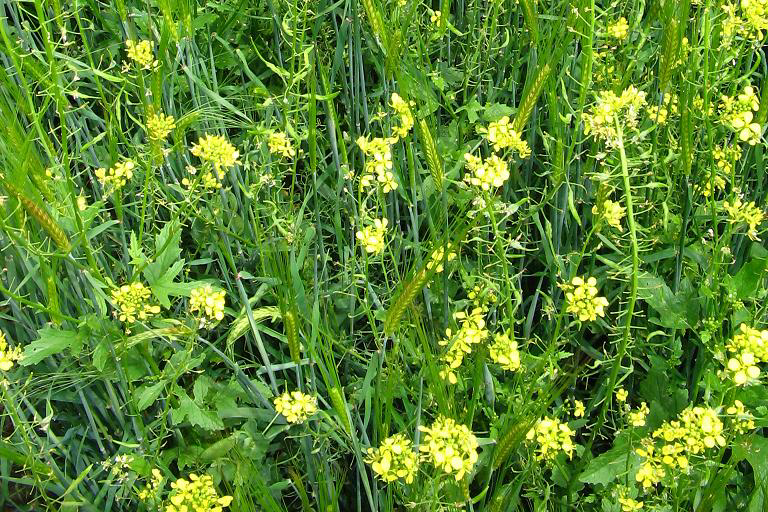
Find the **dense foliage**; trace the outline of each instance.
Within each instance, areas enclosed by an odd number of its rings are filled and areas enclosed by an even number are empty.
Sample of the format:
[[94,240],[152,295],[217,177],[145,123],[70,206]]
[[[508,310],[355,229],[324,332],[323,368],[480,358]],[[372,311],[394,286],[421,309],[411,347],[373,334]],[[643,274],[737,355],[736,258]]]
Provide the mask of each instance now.
[[768,184],[763,133],[768,115],[768,66],[763,44],[768,30],[768,0],[469,0],[424,2],[417,0],[5,0],[0,5],[0,509],[27,511],[514,511],[765,511],[768,507],[768,394],[764,385],[768,356],[765,218]]

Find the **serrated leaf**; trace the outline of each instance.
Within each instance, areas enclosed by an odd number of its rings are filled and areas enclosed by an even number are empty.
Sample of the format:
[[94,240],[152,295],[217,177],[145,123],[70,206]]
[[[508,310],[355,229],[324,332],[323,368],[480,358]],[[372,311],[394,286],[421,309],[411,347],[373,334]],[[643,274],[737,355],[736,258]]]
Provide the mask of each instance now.
[[155,402],[165,387],[165,381],[161,381],[157,383],[140,388],[137,393],[138,395],[136,402],[136,404],[138,411],[143,411]]
[[174,425],[178,425],[186,418],[191,425],[203,428],[207,430],[220,430],[224,428],[223,422],[214,412],[203,409],[195,402],[182,390],[178,390],[176,394],[179,399],[179,407],[172,409],[172,421]]
[[185,283],[174,283],[174,279],[180,274],[184,266],[184,260],[182,259],[177,261],[169,268],[165,272],[162,276],[155,278],[154,276],[150,277],[145,271],[145,276],[154,295],[163,307],[168,308],[171,304],[169,296],[173,296],[184,295],[184,291],[187,286]]
[[641,463],[640,457],[633,452],[630,446],[626,435],[619,435],[614,443],[613,447],[606,452],[591,460],[587,465],[579,477],[580,482],[592,484],[600,484],[607,485],[612,482],[618,477],[625,475],[628,469],[630,474],[634,472]]
[[61,330],[47,327],[38,331],[40,338],[24,346],[23,357],[19,364],[23,366],[28,366],[36,364],[51,355],[59,353],[69,348],[73,353],[78,353],[84,340],[84,334],[73,331]]

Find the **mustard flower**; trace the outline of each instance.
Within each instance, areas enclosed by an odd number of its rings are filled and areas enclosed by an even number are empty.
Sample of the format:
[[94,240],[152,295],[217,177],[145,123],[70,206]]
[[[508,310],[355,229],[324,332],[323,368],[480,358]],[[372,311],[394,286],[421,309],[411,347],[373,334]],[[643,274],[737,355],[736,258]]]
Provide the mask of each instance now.
[[726,413],[731,417],[731,423],[735,431],[740,434],[744,434],[756,428],[754,417],[752,414],[747,411],[743,403],[736,399],[733,404],[726,409]]
[[489,349],[491,360],[498,364],[504,369],[510,371],[517,371],[520,367],[520,356],[517,342],[510,337],[509,333],[502,333],[494,335],[494,340]]
[[735,97],[722,96],[720,104],[721,122],[733,131],[738,134],[740,140],[754,146],[758,142],[759,142],[762,130],[760,124],[753,122],[754,118],[753,112],[759,111],[759,100],[753,87],[748,85]]
[[[686,453],[699,454],[704,452],[708,449],[725,446],[725,439],[723,435],[724,426],[717,413],[714,409],[696,406],[687,408],[680,413],[678,421],[665,422],[660,428],[653,432],[652,437],[661,439],[668,444],[678,440],[684,445]],[[669,460],[663,459],[666,465],[672,465]]]
[[594,205],[592,209],[593,215],[601,215],[605,222],[619,231],[623,231],[621,221],[625,216],[627,210],[617,202],[608,199],[603,202],[602,208],[598,208],[598,205]]
[[385,235],[387,231],[388,219],[385,218],[381,219],[374,219],[373,224],[365,227],[363,229],[356,232],[356,238],[360,241],[367,252],[373,254],[377,254],[383,251],[386,245]]
[[665,125],[669,117],[678,113],[678,103],[677,96],[668,93],[663,96],[663,100],[661,106],[653,105],[647,106],[647,113],[650,121],[658,125]]
[[475,156],[468,153],[464,155],[466,162],[466,166],[470,173],[465,177],[465,181],[484,190],[489,190],[493,187],[501,187],[510,176],[507,162],[502,159],[495,154],[484,160],[480,157]]
[[451,329],[446,329],[446,337],[437,343],[441,346],[448,346],[447,352],[440,358],[445,365],[439,375],[453,384],[457,384],[457,377],[454,371],[461,365],[465,356],[471,353],[472,346],[480,343],[487,339],[489,332],[486,328],[486,324],[484,316],[485,312],[484,308],[475,308],[468,313],[464,312],[458,312],[453,315],[459,324],[458,331],[454,334]]
[[585,406],[583,402],[579,400],[574,400],[573,403],[573,416],[577,418],[583,417],[584,416],[586,411]]
[[527,158],[532,153],[526,141],[521,140],[521,134],[513,129],[509,116],[503,116],[502,118],[489,124],[485,133],[488,140],[493,146],[495,151],[499,151],[506,148],[510,148],[518,153],[521,158]]
[[391,105],[398,115],[400,119],[400,125],[393,127],[393,131],[396,137],[401,138],[406,137],[414,125],[414,117],[409,106],[413,104],[413,102],[407,102],[398,94],[394,92],[391,96]]
[[635,476],[636,481],[641,484],[644,489],[648,489],[661,481],[666,475],[666,471],[662,463],[660,455],[656,453],[656,448],[651,439],[643,439],[641,447],[635,449],[635,453],[644,459]]
[[305,394],[299,391],[286,392],[274,399],[274,405],[277,412],[283,415],[288,422],[296,424],[304,422],[317,411],[317,399],[311,395]]
[[426,433],[419,449],[425,454],[426,459],[439,469],[449,474],[453,474],[456,481],[460,480],[471,471],[478,458],[477,450],[478,446],[477,438],[467,426],[457,423],[455,420],[439,415],[430,427],[420,426],[419,430]]
[[136,63],[143,69],[149,70],[157,66],[158,62],[154,59],[153,50],[153,43],[148,40],[137,41],[130,40],[126,42],[126,48],[127,56]]
[[172,490],[169,496],[169,503],[165,508],[165,512],[222,512],[222,510],[230,505],[233,499],[232,496],[219,496],[214,486],[212,477],[208,475],[199,476],[195,474],[189,474],[189,480],[181,478],[171,483]]
[[159,113],[152,112],[148,117],[146,127],[150,140],[155,141],[160,141],[165,139],[175,127],[175,120],[173,116],[167,115],[161,112]]
[[760,240],[757,235],[757,227],[761,224],[765,217],[763,211],[752,201],[748,203],[744,203],[740,197],[737,197],[733,203],[726,201],[723,202],[723,207],[729,216],[729,222],[734,223],[742,223],[747,224],[748,228],[747,235],[751,240],[756,241]]
[[135,167],[135,163],[131,160],[124,160],[126,161],[116,163],[114,166],[108,169],[100,168],[95,171],[95,175],[104,187],[112,191],[116,191],[122,188],[126,183],[132,179]]
[[159,498],[159,494],[163,487],[164,478],[160,470],[154,467],[151,472],[152,476],[150,481],[145,487],[138,491],[137,495],[140,501],[144,502],[147,508],[154,507]]
[[150,289],[146,287],[140,282],[135,282],[131,284],[126,284],[112,291],[112,298],[115,304],[116,311],[115,314],[120,321],[130,323],[147,320],[153,315],[160,313],[161,309],[160,306],[151,304],[149,299],[151,295]]
[[615,393],[617,401],[621,402],[622,403],[626,402],[627,398],[628,398],[628,394],[627,390],[622,387],[620,387]]
[[437,10],[435,12],[434,10],[430,16],[430,22],[436,26],[439,26],[441,22],[442,15],[441,11]]
[[606,35],[610,38],[614,39],[618,41],[622,41],[626,39],[629,33],[629,27],[628,22],[626,18],[622,16],[614,23],[607,26],[606,31]]
[[708,198],[715,192],[720,191],[725,191],[726,187],[726,180],[720,175],[719,175],[717,170],[715,170],[710,172],[708,176],[705,177],[701,186],[698,185],[694,188],[701,193],[703,197]]
[[296,152],[291,141],[285,133],[281,132],[273,132],[269,134],[268,141],[268,145],[270,153],[275,154],[287,159],[295,156]]
[[362,136],[357,139],[357,143],[367,158],[365,164],[366,177],[364,176],[365,183],[369,184],[373,183],[372,176],[375,176],[377,182],[381,184],[384,192],[386,193],[397,188],[397,184],[391,171],[393,166],[391,147],[397,140],[396,138],[375,138],[368,140],[366,136]]
[[574,450],[573,437],[574,433],[567,424],[561,422],[555,418],[546,417],[541,419],[530,429],[526,435],[526,439],[537,443],[535,458],[540,461],[553,461],[560,452],[564,452],[571,459]]
[[0,370],[4,371],[8,371],[13,367],[14,363],[19,361],[22,359],[22,355],[20,347],[10,347],[8,343],[4,332],[0,331]]
[[216,171],[228,167],[232,167],[238,163],[239,152],[236,149],[224,136],[207,134],[198,140],[191,149],[191,153],[204,161],[211,163]]
[[377,476],[386,482],[392,482],[403,478],[407,484],[412,483],[418,471],[419,459],[418,453],[413,450],[411,443],[401,432],[385,439],[377,448],[368,448],[366,460]]
[[190,305],[190,312],[199,312],[202,317],[200,320],[201,327],[203,327],[214,324],[220,321],[224,318],[224,312],[226,292],[222,290],[214,290],[209,284],[202,287],[198,287],[191,290]]
[[618,498],[620,504],[622,508],[622,512],[632,512],[637,511],[643,509],[643,502],[634,499],[626,496],[622,496]]
[[618,142],[618,133],[616,127],[616,118],[626,128],[634,130],[637,126],[639,113],[646,103],[645,93],[630,85],[619,97],[611,90],[599,92],[596,104],[583,117],[585,126],[584,131],[585,135],[592,133],[596,137],[605,140],[609,147],[615,146]]
[[757,364],[768,362],[768,330],[758,330],[741,323],[739,330],[726,345],[729,355],[726,365],[729,376],[737,386],[742,386],[758,379],[761,372]]
[[646,403],[647,402],[642,402],[640,407],[635,411],[629,412],[628,416],[630,425],[634,427],[641,427],[645,426],[646,422],[646,418],[650,411]]
[[447,244],[448,252],[446,256],[445,247],[439,247],[434,251],[427,264],[427,269],[431,271],[434,267],[435,273],[441,273],[444,269],[444,261],[451,262],[457,257],[457,253],[452,250],[452,244]]
[[733,168],[733,162],[738,161],[741,157],[742,153],[741,146],[737,145],[724,145],[715,147],[713,151],[713,155],[717,168],[725,174],[730,174]]
[[[188,188],[192,188],[198,183],[202,186],[204,190],[216,190],[222,188],[222,184],[216,177],[210,169],[201,173],[197,179],[186,177],[182,178],[182,185]],[[186,169],[189,174],[193,177],[197,175],[198,171],[194,166],[188,165]]]
[[581,322],[590,321],[594,321],[598,316],[602,317],[605,315],[604,308],[609,305],[605,297],[598,296],[597,283],[595,277],[589,277],[586,281],[580,277],[574,277],[570,284],[559,285],[564,289],[567,303],[567,311],[577,316]]

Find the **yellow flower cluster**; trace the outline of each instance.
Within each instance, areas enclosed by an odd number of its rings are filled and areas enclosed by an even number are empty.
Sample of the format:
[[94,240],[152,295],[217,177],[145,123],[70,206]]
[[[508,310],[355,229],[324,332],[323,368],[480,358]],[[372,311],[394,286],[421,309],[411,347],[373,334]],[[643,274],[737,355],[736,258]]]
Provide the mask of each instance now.
[[502,159],[495,154],[484,160],[480,157],[466,153],[464,157],[466,161],[466,167],[472,173],[465,176],[465,181],[484,190],[489,190],[493,187],[501,187],[510,176],[507,162]]
[[653,105],[647,107],[647,113],[650,120],[656,124],[661,125],[665,125],[670,115],[678,115],[678,100],[676,95],[668,93],[664,95],[661,106]]
[[595,277],[589,277],[586,281],[581,277],[576,276],[572,279],[571,283],[559,285],[564,290],[567,303],[567,311],[577,316],[581,322],[596,320],[597,316],[603,317],[605,314],[604,308],[609,304],[605,297],[598,296],[597,283]]
[[8,371],[13,367],[14,363],[22,359],[22,355],[20,347],[10,347],[7,341],[5,334],[0,330],[0,370],[4,371]]
[[729,376],[737,386],[741,386],[758,379],[761,373],[758,364],[768,362],[768,330],[759,331],[742,323],[739,328],[739,332],[725,345],[729,355],[726,365]]
[[[689,458],[694,455],[702,454],[711,449],[725,446],[725,438],[723,434],[724,426],[717,413],[714,409],[696,406],[688,408],[681,412],[677,420],[665,422],[662,426],[653,432],[651,438],[643,440],[642,447],[635,449],[636,453],[645,459],[636,476],[636,480],[642,484],[645,489],[660,482],[666,475],[668,470],[688,470],[690,463]],[[660,447],[656,445],[654,440],[661,440]]]
[[477,450],[478,446],[477,438],[467,426],[458,423],[454,420],[443,416],[439,416],[430,427],[420,426],[419,430],[425,433],[424,439],[419,449],[424,452],[433,465],[449,474],[454,474],[455,480],[458,481],[471,471],[478,458]]
[[644,505],[643,502],[634,499],[626,496],[620,496],[618,499],[620,504],[622,508],[622,512],[632,512],[637,511],[643,509]]
[[430,15],[430,21],[437,27],[439,27],[441,21],[442,15],[441,11],[437,10]]
[[[214,190],[222,188],[222,184],[216,177],[210,169],[202,173],[199,178],[199,182],[205,190]],[[182,179],[182,185],[188,188],[192,188],[197,181],[194,181],[187,177]],[[194,166],[188,165],[186,170],[193,176],[197,174],[197,170]]]
[[735,97],[722,96],[720,106],[721,119],[722,123],[734,132],[738,134],[740,140],[754,146],[760,140],[761,132],[761,126],[757,123],[753,122],[754,118],[753,110],[755,112],[759,110],[759,100],[752,86],[746,86],[743,91]]
[[748,225],[747,235],[751,240],[756,241],[760,240],[757,235],[757,228],[764,219],[764,214],[762,210],[756,206],[754,201],[745,204],[738,196],[733,203],[724,200],[723,207],[729,215],[729,221],[733,223],[744,223]]
[[400,125],[393,127],[393,131],[396,137],[401,138],[406,137],[414,125],[414,117],[409,106],[414,105],[412,101],[410,105],[398,94],[394,92],[391,96],[391,105],[400,118]]
[[703,197],[708,198],[712,195],[713,192],[721,191],[725,191],[726,187],[726,182],[724,178],[718,174],[717,170],[710,172],[708,176],[704,180],[701,186],[698,185],[694,188],[701,193]]
[[492,283],[476,284],[468,294],[469,299],[480,305],[484,305],[493,304],[497,302],[496,290]]
[[155,141],[164,140],[176,126],[174,117],[161,112],[159,113],[152,112],[147,119],[147,130],[150,140]]
[[747,411],[743,403],[739,400],[735,400],[732,406],[728,407],[726,411],[728,415],[732,416],[731,421],[734,430],[740,434],[744,434],[755,429],[756,426],[753,415]]
[[636,128],[639,111],[646,103],[645,93],[630,85],[619,97],[611,90],[603,91],[598,94],[597,102],[589,113],[583,115],[585,126],[584,131],[585,135],[592,133],[597,137],[604,139],[609,146],[615,146],[617,142],[616,118],[626,127],[632,129]]
[[157,66],[158,62],[154,59],[153,50],[153,43],[148,40],[144,40],[137,42],[129,39],[126,43],[127,56],[141,67],[145,69],[149,70]]
[[299,391],[287,392],[273,399],[274,405],[277,412],[283,415],[288,422],[296,424],[304,422],[317,411],[317,399],[311,395],[305,394]]
[[520,367],[520,356],[517,342],[510,337],[509,333],[503,333],[494,335],[494,340],[489,348],[489,353],[492,360],[506,370],[511,371],[517,371]]
[[222,290],[215,290],[209,285],[192,289],[190,299],[190,312],[200,312],[202,316],[200,321],[201,327],[214,324],[220,321],[224,318],[224,312],[226,292]]
[[169,496],[170,503],[165,507],[165,512],[222,512],[223,508],[229,507],[233,499],[232,496],[219,496],[214,486],[212,477],[208,475],[199,476],[195,474],[189,474],[189,480],[181,478],[171,483],[172,490]]
[[238,162],[239,153],[236,149],[224,136],[207,134],[200,138],[197,143],[192,145],[191,153],[204,161],[211,163],[217,171],[222,168],[235,166]]
[[573,400],[573,411],[572,413],[574,417],[579,418],[584,416],[586,411],[585,406],[583,402],[579,400]]
[[286,159],[294,157],[296,153],[291,141],[285,133],[281,132],[273,132],[269,134],[268,141],[268,146],[270,153],[279,155]]
[[365,163],[365,172],[367,173],[362,179],[364,186],[372,183],[374,176],[377,182],[381,184],[384,193],[397,189],[397,184],[391,171],[393,167],[391,147],[397,140],[396,138],[375,138],[368,140],[366,136],[362,136],[357,139],[357,144],[368,158]]
[[[725,43],[729,45],[734,36],[738,35],[746,39],[750,39],[760,43],[768,29],[768,0],[740,0],[739,4],[727,2],[722,7],[727,16],[723,23],[723,33],[725,37]],[[741,13],[737,12],[740,5]]]
[[112,298],[115,303],[117,318],[123,322],[132,323],[138,320],[143,321],[147,320],[151,316],[160,313],[161,309],[160,306],[151,304],[149,300],[151,293],[149,289],[139,282],[124,285],[112,291]]
[[510,148],[518,153],[521,158],[527,158],[532,153],[526,141],[521,140],[521,134],[513,129],[509,116],[504,116],[497,121],[489,123],[486,134],[488,141],[492,144],[495,151],[499,151],[506,148]]
[[646,418],[650,411],[646,403],[647,402],[642,402],[640,407],[637,410],[629,412],[628,417],[630,425],[634,427],[642,427],[646,425]]
[[622,16],[615,23],[611,24],[606,27],[606,35],[610,38],[614,39],[618,41],[622,41],[628,37],[629,31],[629,27],[628,22],[626,18]]
[[124,186],[133,176],[133,171],[135,167],[135,163],[131,160],[124,160],[126,161],[116,163],[114,166],[108,169],[103,168],[99,168],[94,172],[97,178],[105,188],[112,190],[118,190]]
[[381,219],[374,219],[373,225],[365,226],[363,229],[356,232],[356,238],[360,241],[367,252],[373,254],[377,254],[384,250],[386,244],[385,239],[388,223],[388,219],[385,218]]
[[446,256],[444,247],[440,247],[434,251],[427,265],[427,269],[431,271],[434,267],[436,273],[441,273],[444,269],[444,261],[451,262],[457,257],[457,253],[452,250],[452,244],[448,243],[448,253]]
[[465,356],[471,353],[473,345],[483,342],[489,335],[484,317],[485,311],[481,308],[475,308],[468,314],[464,312],[457,312],[453,316],[459,323],[458,331],[454,335],[451,329],[446,329],[446,338],[438,342],[440,346],[449,346],[446,352],[441,359],[446,365],[440,372],[440,377],[447,380],[452,384],[456,384],[458,380],[454,370],[461,365]]
[[408,483],[412,483],[418,471],[419,459],[418,453],[413,450],[411,443],[401,432],[385,439],[378,448],[368,448],[366,461],[380,478],[386,482],[392,482],[402,478]]
[[147,509],[155,508],[154,505],[158,499],[158,495],[161,491],[163,487],[164,478],[160,470],[156,468],[153,468],[151,481],[142,489],[137,492],[138,499],[145,502]]
[[574,450],[573,437],[574,433],[567,424],[561,422],[555,418],[546,417],[539,420],[528,432],[526,436],[527,440],[534,441],[538,444],[535,457],[540,461],[553,461],[560,452],[564,452],[571,459]]
[[626,211],[619,203],[611,200],[605,200],[603,203],[602,208],[598,208],[598,205],[593,205],[592,211],[593,215],[602,215],[602,218],[611,226],[617,229],[621,232],[623,229],[620,221],[624,218]]
[[712,154],[718,169],[726,174],[730,174],[733,168],[733,162],[738,161],[741,157],[742,151],[740,145],[727,145],[715,147]]
[[622,403],[626,402],[627,398],[628,398],[628,394],[627,390],[622,387],[621,387],[615,392],[617,401],[621,402]]

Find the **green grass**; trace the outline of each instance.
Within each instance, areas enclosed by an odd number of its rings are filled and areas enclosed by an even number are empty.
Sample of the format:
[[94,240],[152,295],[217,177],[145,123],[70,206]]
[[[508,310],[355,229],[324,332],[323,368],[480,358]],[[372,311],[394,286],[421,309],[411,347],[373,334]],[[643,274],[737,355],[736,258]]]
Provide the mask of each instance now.
[[[739,326],[765,327],[768,257],[761,215],[767,199],[762,131],[768,117],[768,86],[764,36],[768,17],[748,8],[712,0],[455,2],[364,1],[10,0],[0,9],[0,328],[16,361],[0,374],[0,510],[166,511],[176,479],[210,474],[219,496],[233,496],[227,511],[573,510],[618,512],[633,499],[656,511],[763,511],[768,504],[768,409],[763,374],[741,385],[727,362],[749,350],[764,373],[768,359],[768,343],[737,349]],[[399,432],[418,451],[441,415],[469,428],[477,442],[477,456],[460,480],[434,466],[426,449],[412,483],[379,479],[369,451]],[[385,192],[357,139],[391,137],[402,122],[390,103],[394,92],[409,102],[414,124],[391,145],[391,174],[398,188]],[[604,315],[579,321],[568,295],[575,277],[596,278],[597,295],[607,299]],[[126,283],[142,283],[159,313],[123,322],[113,291]],[[694,421],[679,440],[658,435],[691,412],[700,406],[722,422],[722,438],[701,445],[702,424]],[[223,320],[201,328],[191,291],[206,285],[227,293]],[[205,134],[224,136],[239,153],[236,165],[215,167],[191,152]],[[467,154],[506,161],[510,176],[485,190],[471,183]],[[317,412],[298,425],[275,411],[276,396],[299,390],[317,399]],[[529,438],[547,417],[572,431],[573,449],[555,444],[553,457],[540,460],[540,442]],[[607,91],[620,96],[632,86],[644,94],[642,107],[612,109],[602,122],[594,118]],[[505,118],[532,153],[495,148],[487,127]],[[101,183],[96,170],[134,161],[133,174],[118,191]],[[381,251],[369,253],[357,233],[382,217],[389,220]],[[520,366],[506,370],[496,357],[496,336],[506,333],[518,345]],[[686,468],[638,453],[653,442],[658,452],[688,442]],[[152,111],[174,116],[176,126],[161,140],[150,140],[146,124]],[[128,57],[126,41],[151,41],[155,63],[146,70]],[[481,332],[448,379],[445,360],[476,330]],[[285,133],[296,153],[285,158],[268,147],[273,132]],[[645,488],[639,480],[650,459],[666,473]],[[155,470],[164,478],[156,501],[141,497]],[[755,105],[727,107],[743,93],[752,86]],[[624,213],[612,224],[603,212],[606,199]],[[608,32],[624,16],[627,36],[616,40]],[[481,323],[454,316],[481,306]],[[644,403],[650,411],[636,426],[629,419]],[[756,123],[755,145],[739,138]],[[750,417],[727,412],[738,399]],[[203,188],[206,172],[221,188]]]

